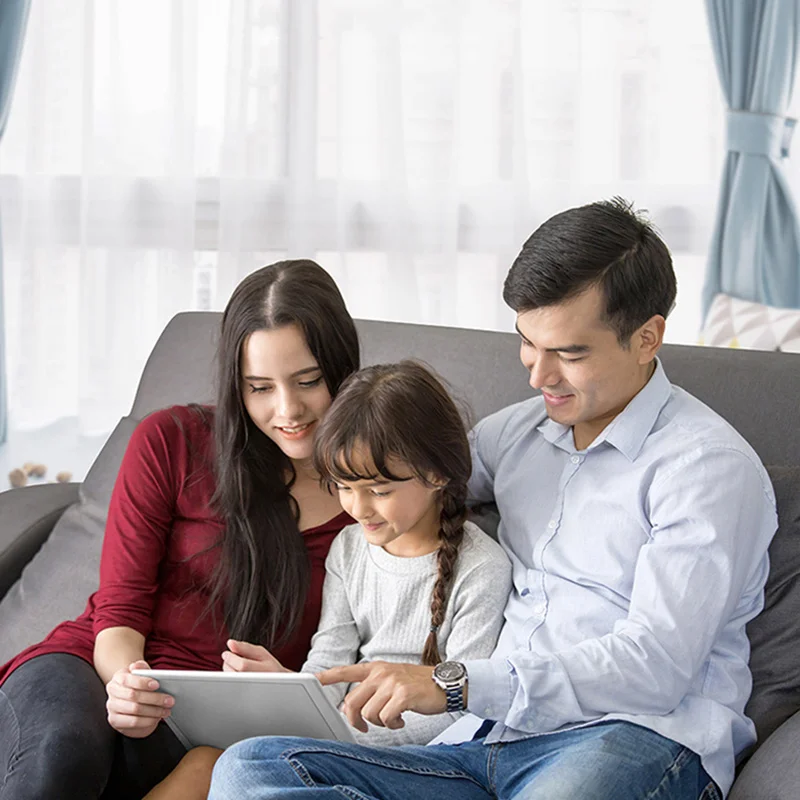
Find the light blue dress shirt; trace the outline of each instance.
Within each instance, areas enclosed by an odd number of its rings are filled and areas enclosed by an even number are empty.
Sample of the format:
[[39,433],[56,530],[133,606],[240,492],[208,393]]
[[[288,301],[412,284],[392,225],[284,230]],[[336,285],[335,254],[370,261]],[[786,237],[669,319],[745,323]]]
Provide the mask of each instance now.
[[470,489],[474,501],[496,501],[502,519],[497,535],[513,564],[513,585],[499,642],[492,658],[467,662],[469,713],[434,741],[452,742],[469,740],[483,719],[498,720],[485,742],[510,741],[599,721],[626,720],[650,729],[699,753],[706,770],[725,793],[733,781],[735,755],[755,740],[755,728],[743,711],[752,687],[745,625],[761,610],[768,565],[767,549],[777,525],[773,488],[757,455],[733,428],[703,403],[669,382],[659,362],[650,381],[585,451],[576,451],[571,429],[549,419],[540,396],[511,406],[479,422],[472,434],[474,466]]

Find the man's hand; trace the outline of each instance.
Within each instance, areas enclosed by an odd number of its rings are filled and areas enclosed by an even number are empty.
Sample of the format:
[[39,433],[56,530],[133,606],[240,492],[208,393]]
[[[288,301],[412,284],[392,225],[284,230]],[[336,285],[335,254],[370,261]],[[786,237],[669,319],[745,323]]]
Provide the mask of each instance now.
[[446,712],[446,697],[444,691],[432,680],[433,666],[388,663],[379,661],[329,669],[317,675],[323,686],[341,682],[360,683],[345,698],[342,708],[352,726],[365,733],[368,729],[365,720],[375,725],[395,729],[401,728],[405,725],[401,715],[403,711],[412,711],[429,716]]
[[161,720],[169,716],[175,699],[169,695],[155,691],[158,687],[158,682],[151,678],[131,674],[131,669],[149,669],[148,663],[140,660],[116,671],[106,686],[108,722],[117,731],[131,738],[144,738],[153,732]]
[[229,639],[227,643],[229,650],[222,652],[223,671],[246,672],[292,672],[287,669],[264,647],[241,641]]

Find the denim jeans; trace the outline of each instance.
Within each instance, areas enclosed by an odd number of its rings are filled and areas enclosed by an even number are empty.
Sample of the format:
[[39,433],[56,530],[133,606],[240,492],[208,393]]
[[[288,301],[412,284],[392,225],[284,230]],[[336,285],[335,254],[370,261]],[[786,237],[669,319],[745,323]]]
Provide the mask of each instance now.
[[239,742],[224,753],[214,770],[209,800],[299,800],[315,798],[348,798],[352,800],[405,800],[409,798],[447,800],[626,800],[721,800],[721,794],[702,767],[696,753],[645,728],[625,722],[612,722],[514,742],[485,745],[482,739],[457,745],[415,746],[373,748],[345,743],[286,737],[260,737]]
[[105,687],[93,667],[78,657],[64,654],[50,654],[36,657],[17,668],[0,687],[0,800],[35,800],[63,798],[67,800],[116,800],[139,799],[174,768],[186,751],[164,722],[148,738],[134,739],[118,734],[107,722]]

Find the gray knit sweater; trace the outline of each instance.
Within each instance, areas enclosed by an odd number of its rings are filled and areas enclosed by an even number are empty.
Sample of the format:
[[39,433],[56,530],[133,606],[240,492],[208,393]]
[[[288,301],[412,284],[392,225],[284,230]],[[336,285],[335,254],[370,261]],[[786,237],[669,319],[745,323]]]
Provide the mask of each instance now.
[[[312,640],[310,653],[302,671],[316,673],[331,667],[378,660],[402,663],[418,663],[430,628],[430,602],[437,571],[437,553],[409,558],[393,556],[380,547],[367,544],[359,525],[351,525],[342,530],[333,542],[327,558],[321,617],[318,630]],[[487,659],[493,651],[503,619],[503,613],[511,588],[511,566],[501,547],[471,522],[467,522],[455,569],[455,577],[447,604],[444,621],[438,633],[438,644],[443,660]],[[374,745],[425,744],[458,718],[460,714],[428,716],[407,712],[403,716],[405,727],[396,731],[372,726],[367,734],[355,733],[361,743]],[[337,707],[349,689],[344,683],[326,688]]]

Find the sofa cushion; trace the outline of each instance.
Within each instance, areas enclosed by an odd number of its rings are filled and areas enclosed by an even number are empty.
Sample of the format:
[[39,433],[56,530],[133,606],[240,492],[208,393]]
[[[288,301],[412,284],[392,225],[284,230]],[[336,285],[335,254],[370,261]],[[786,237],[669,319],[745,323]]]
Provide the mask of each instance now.
[[753,675],[753,690],[746,711],[756,724],[759,742],[763,742],[780,725],[800,709],[800,662],[798,644],[800,640],[800,467],[767,467],[775,491],[779,517],[779,528],[769,548],[770,572],[765,591],[765,606],[761,614],[750,622],[747,628],[752,650],[750,664]]
[[59,622],[74,618],[83,612],[89,595],[97,588],[101,547],[112,489],[128,440],[139,421],[127,417],[122,419],[95,461],[80,490],[80,500],[68,508],[57,522],[46,542],[24,569],[21,577],[0,602],[0,664],[4,663],[26,647],[41,640]]

